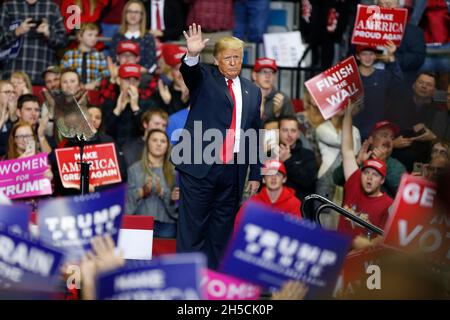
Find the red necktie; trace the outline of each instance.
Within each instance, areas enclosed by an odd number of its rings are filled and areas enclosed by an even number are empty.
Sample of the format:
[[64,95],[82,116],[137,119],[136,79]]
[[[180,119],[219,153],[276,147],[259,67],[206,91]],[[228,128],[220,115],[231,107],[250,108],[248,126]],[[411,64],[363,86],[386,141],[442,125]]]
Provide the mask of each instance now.
[[224,142],[222,146],[221,155],[221,159],[223,164],[229,163],[232,158],[233,158],[235,141],[236,129],[236,101],[232,86],[233,80],[229,79],[227,81],[229,91],[232,98],[233,104],[232,120],[230,126],[229,130],[226,131],[226,136]]
[[162,29],[160,13],[159,5],[160,5],[158,0],[156,3],[156,26],[157,30],[161,30]]

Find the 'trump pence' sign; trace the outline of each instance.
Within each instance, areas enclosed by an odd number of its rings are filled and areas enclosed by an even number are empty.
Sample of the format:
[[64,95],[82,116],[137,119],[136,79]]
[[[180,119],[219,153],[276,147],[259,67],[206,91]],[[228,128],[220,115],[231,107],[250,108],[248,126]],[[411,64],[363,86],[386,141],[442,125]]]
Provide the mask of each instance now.
[[[103,144],[100,144],[85,146],[84,150],[83,159],[90,164],[90,177],[89,181],[93,186],[97,186],[117,183],[121,183],[121,176],[114,143],[107,143]],[[80,186],[80,174],[81,170],[79,164],[80,160],[79,147],[69,147],[55,150],[60,176],[62,183],[65,188],[72,188]]]
[[438,213],[435,204],[436,190],[436,186],[431,182],[422,178],[405,174],[403,176],[394,202],[393,213],[386,225],[384,244],[396,248],[408,251],[422,251],[430,254],[436,259],[449,262],[450,258],[450,219],[448,215],[443,213]]
[[36,291],[50,291],[55,288],[60,275],[59,268],[62,258],[62,254],[58,252],[42,246],[38,243],[33,242],[12,235],[7,232],[0,231],[0,287],[4,289],[13,288]]
[[383,8],[376,6],[368,6],[358,5],[357,14],[351,41],[352,44],[365,45],[374,47],[386,45],[386,41],[393,41],[397,47],[400,45],[404,32],[407,19],[407,9],[401,8]]
[[280,288],[284,282],[290,279],[300,280],[309,286],[308,297],[317,297],[331,294],[350,244],[350,238],[334,232],[324,230],[311,222],[296,219],[288,215],[275,213],[269,208],[252,202],[247,208],[236,235],[227,250],[221,270],[223,272],[269,288]]
[[186,254],[170,255],[158,258],[151,261],[131,261],[123,268],[99,275],[96,286],[97,290],[97,299],[132,300],[198,300],[202,298],[200,283],[202,270],[206,267],[206,258],[201,254],[194,253]]
[[110,233],[116,244],[122,217],[124,213],[125,193],[124,185],[119,187],[100,193],[94,193],[83,196],[67,197],[46,201],[39,204],[38,225],[40,239],[46,244],[64,251],[70,259],[78,259],[83,255],[85,251],[91,248],[90,241],[94,236]]
[[51,181],[45,176],[45,172],[49,169],[47,153],[39,153],[39,154],[29,157],[11,160],[1,161],[0,164],[0,191],[4,193],[10,199],[33,197],[52,194]]
[[312,97],[318,106],[321,113],[325,120],[330,118],[337,113],[342,110],[347,106],[347,98],[354,104],[363,99],[364,92],[356,62],[352,55],[329,69],[309,80],[305,84]]

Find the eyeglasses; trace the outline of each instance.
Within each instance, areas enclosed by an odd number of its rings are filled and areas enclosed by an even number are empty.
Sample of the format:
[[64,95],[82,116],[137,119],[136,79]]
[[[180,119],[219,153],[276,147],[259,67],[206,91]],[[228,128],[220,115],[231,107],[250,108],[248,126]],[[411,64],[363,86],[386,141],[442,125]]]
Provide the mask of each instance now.
[[448,151],[445,149],[433,148],[432,150],[432,154],[437,154],[446,156],[448,155]]
[[16,135],[15,138],[17,140],[25,140],[33,138],[33,135]]
[[128,14],[142,14],[142,11],[138,11],[128,10],[125,12]]
[[0,93],[3,93],[7,95],[13,94],[15,92],[12,90],[9,90],[5,91],[0,91]]

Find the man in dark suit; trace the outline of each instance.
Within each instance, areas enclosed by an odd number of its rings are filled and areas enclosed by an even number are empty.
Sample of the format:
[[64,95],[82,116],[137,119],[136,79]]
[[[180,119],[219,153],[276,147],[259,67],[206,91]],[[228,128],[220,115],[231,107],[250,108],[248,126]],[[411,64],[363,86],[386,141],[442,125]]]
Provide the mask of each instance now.
[[[201,27],[193,24],[185,34],[188,52],[182,59],[181,72],[190,93],[191,107],[186,124],[178,142],[172,153],[172,159],[180,176],[180,199],[177,244],[177,252],[191,252],[200,251],[206,254],[209,268],[216,269],[231,235],[235,217],[243,190],[248,168],[250,167],[249,178],[249,192],[254,195],[260,186],[260,161],[254,157],[258,155],[259,145],[258,133],[261,126],[260,121],[261,90],[248,80],[239,77],[242,65],[243,51],[243,41],[233,37],[222,38],[215,44],[214,51],[215,67],[199,64],[199,56],[209,39],[202,39]],[[252,131],[258,139],[247,143],[247,139]],[[219,147],[211,148],[212,143]]]
[[154,37],[158,38],[162,42],[179,40],[186,24],[186,20],[188,5],[182,1],[178,0],[143,0],[147,14],[147,27]]

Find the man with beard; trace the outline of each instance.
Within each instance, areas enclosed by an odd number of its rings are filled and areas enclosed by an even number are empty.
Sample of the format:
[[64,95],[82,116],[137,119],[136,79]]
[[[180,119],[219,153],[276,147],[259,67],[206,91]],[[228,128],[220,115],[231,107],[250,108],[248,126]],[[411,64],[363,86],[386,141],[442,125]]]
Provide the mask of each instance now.
[[[399,127],[395,124],[388,121],[380,121],[375,124],[368,139],[363,143],[356,159],[358,165],[361,166],[366,161],[370,159],[376,159],[385,162],[387,170],[386,180],[382,188],[390,197],[395,197],[400,181],[401,177],[406,170],[405,166],[399,161],[391,156],[393,150],[395,138],[399,135]],[[343,165],[341,165],[333,172],[333,180],[338,185],[344,185],[345,181]]]
[[[378,159],[366,159],[360,169],[353,151],[352,124],[352,117],[353,105],[350,105],[345,112],[342,131],[342,144],[341,149],[343,161],[344,176],[346,181],[344,187],[344,208],[363,219],[380,228],[384,228],[388,215],[388,211],[393,202],[392,198],[385,193],[381,191],[381,187],[385,181],[387,170],[385,162]],[[338,226],[338,231],[355,237],[365,235],[370,239],[371,237],[367,230],[350,220],[341,216]],[[383,149],[383,145],[378,149]]]

